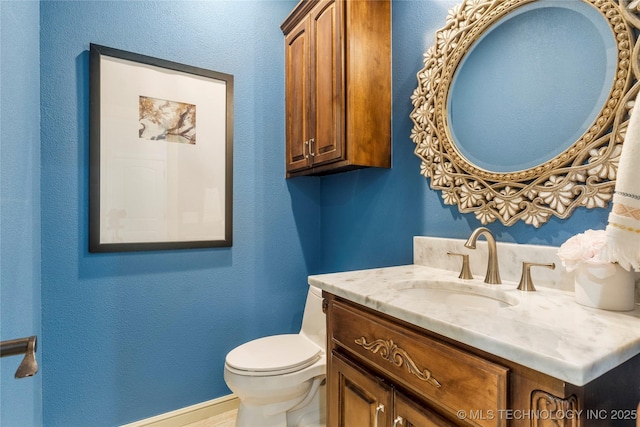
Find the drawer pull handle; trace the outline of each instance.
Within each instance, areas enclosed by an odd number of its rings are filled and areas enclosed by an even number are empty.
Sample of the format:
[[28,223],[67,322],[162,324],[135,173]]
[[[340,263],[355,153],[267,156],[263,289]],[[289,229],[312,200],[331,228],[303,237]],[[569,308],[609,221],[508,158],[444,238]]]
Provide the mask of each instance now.
[[315,157],[316,153],[315,152],[315,138],[311,138],[309,141],[309,154],[313,157]]
[[383,404],[379,404],[376,408],[375,412],[374,427],[378,427],[378,417],[380,412],[384,412],[385,407],[384,406]]
[[370,351],[375,354],[379,353],[381,357],[399,367],[400,367],[404,364],[409,372],[417,377],[421,380],[426,382],[440,389],[441,385],[434,377],[428,369],[420,370],[407,352],[399,347],[391,340],[386,340],[378,339],[368,344],[364,336],[360,338],[355,340],[356,344],[361,346],[365,349]]
[[403,418],[400,416],[399,416],[394,420],[393,427],[403,426]]

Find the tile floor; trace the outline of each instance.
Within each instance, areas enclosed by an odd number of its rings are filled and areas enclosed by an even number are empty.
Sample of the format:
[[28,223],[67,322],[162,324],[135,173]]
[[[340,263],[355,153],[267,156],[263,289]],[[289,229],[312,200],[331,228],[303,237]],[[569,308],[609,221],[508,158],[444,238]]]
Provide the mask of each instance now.
[[189,424],[183,427],[234,427],[236,418],[237,410],[233,410],[204,420]]

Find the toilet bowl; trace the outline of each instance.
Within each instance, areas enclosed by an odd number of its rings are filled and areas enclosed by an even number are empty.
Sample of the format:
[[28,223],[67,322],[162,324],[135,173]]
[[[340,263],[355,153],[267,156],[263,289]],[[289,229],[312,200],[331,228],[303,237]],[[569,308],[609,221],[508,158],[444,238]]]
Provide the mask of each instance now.
[[322,297],[320,289],[310,286],[307,296],[303,317],[302,328],[298,334],[287,334],[270,336],[254,340],[239,346],[228,353],[225,360],[224,377],[227,385],[240,401],[236,423],[236,427],[317,427],[325,425],[326,328],[324,314],[322,310]]

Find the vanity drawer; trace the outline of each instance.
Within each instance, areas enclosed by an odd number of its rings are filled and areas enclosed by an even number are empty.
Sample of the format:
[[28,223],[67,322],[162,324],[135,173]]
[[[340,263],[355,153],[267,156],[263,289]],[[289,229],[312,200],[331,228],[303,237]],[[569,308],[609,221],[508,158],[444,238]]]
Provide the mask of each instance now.
[[337,345],[346,349],[348,353],[400,386],[417,394],[455,420],[460,420],[459,411],[463,411],[467,416],[465,421],[471,425],[488,426],[506,426],[506,419],[501,419],[499,410],[507,409],[507,379],[508,369],[442,342],[420,334],[403,326],[374,315],[355,306],[334,299],[329,310],[330,339]]

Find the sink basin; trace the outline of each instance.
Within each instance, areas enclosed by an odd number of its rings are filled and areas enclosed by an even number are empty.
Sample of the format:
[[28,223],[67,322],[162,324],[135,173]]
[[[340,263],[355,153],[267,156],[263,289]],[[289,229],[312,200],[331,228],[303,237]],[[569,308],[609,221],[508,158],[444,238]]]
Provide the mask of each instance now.
[[494,309],[503,308],[513,306],[518,304],[518,299],[499,289],[486,287],[482,285],[463,284],[459,283],[423,280],[397,282],[393,287],[398,293],[404,296],[427,303],[442,304],[453,306]]

